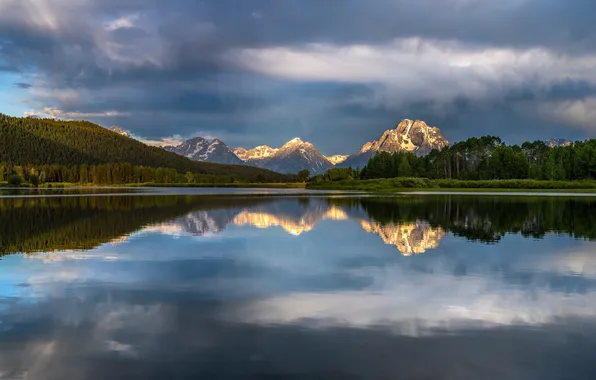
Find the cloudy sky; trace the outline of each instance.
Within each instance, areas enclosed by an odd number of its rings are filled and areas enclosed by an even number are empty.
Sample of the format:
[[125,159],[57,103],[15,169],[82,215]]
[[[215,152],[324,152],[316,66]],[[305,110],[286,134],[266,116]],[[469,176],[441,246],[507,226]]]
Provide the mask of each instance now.
[[511,143],[555,137],[581,139],[595,136],[596,121],[596,0],[373,0],[203,0],[0,0],[0,112],[13,115],[36,114],[68,119],[89,119],[107,127],[116,124],[147,140],[165,141],[195,136],[219,137],[232,146],[279,145],[296,136],[314,143],[325,154],[351,153],[404,118],[421,119],[439,127],[450,141],[491,133]]

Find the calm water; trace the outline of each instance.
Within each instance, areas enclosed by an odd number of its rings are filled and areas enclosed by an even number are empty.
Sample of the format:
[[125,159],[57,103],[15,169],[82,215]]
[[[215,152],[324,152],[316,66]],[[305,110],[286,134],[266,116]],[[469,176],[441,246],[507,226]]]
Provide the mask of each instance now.
[[408,195],[391,198],[299,196],[288,191],[288,196],[165,195],[163,191],[156,195],[124,195],[0,198],[0,249],[4,255],[0,264],[0,378],[15,379],[453,379],[596,379],[596,198],[428,195]]

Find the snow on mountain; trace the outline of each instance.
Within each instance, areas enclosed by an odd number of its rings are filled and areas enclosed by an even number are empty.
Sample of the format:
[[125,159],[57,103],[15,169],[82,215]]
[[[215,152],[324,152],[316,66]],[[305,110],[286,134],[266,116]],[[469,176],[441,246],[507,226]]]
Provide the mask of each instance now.
[[272,155],[262,160],[262,167],[281,173],[296,173],[304,169],[309,170],[311,174],[322,173],[333,166],[326,157],[321,154],[310,142],[304,142],[299,138],[294,138],[285,144],[276,152]]
[[424,121],[404,119],[397,125],[395,129],[385,131],[379,139],[367,143],[363,145],[360,151],[348,157],[340,166],[345,167],[349,166],[356,167],[363,167],[374,154],[379,151],[386,151],[390,152],[405,151],[412,152],[419,156],[427,154],[434,149],[439,149],[448,146],[449,142],[444,138],[441,132],[438,128],[428,126]]
[[329,162],[330,161],[333,165],[337,165],[345,161],[348,157],[347,155],[334,155],[332,156],[325,156]]
[[280,149],[275,149],[265,145],[261,145],[263,146],[258,146],[254,148],[247,150],[243,148],[237,148],[232,151],[243,161],[261,160],[269,157],[276,153]]
[[163,148],[197,161],[204,161],[229,164],[244,164],[263,168],[282,173],[296,173],[304,169],[308,170],[311,174],[323,173],[334,166],[343,167],[363,167],[374,154],[379,151],[408,151],[420,156],[428,153],[433,149],[441,149],[449,144],[438,128],[428,126],[424,121],[404,119],[394,129],[385,131],[379,139],[364,144],[360,151],[350,156],[340,155],[324,156],[311,143],[302,141],[299,137],[289,141],[280,148],[274,148],[264,145],[249,149],[239,147],[232,150],[220,140],[216,139],[209,141],[201,137],[190,139],[175,147],[169,146]]
[[239,165],[243,163],[225,143],[218,139],[216,139],[209,141],[201,137],[197,137],[185,141],[177,146],[168,146],[164,147],[165,150],[173,152],[193,160],[226,164],[235,164]]
[[294,138],[286,143],[280,148],[276,149],[266,146],[261,146],[248,150],[241,148],[235,149],[236,154],[244,160],[246,164],[256,166],[278,172],[283,173],[296,173],[304,169],[308,170],[312,174],[323,173],[334,165],[314,147],[311,143],[302,141],[300,138]]
[[107,129],[111,131],[126,137],[131,137],[128,131],[125,130],[115,125],[114,125],[110,128]]
[[559,138],[554,138],[549,140],[545,141],[545,144],[551,148],[569,146],[573,144],[573,142],[565,139]]

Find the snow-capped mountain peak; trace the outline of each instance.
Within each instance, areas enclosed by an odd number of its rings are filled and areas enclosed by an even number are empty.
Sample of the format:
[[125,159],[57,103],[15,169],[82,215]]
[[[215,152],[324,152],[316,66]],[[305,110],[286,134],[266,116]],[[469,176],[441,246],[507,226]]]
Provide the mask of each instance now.
[[380,139],[367,143],[362,147],[361,152],[371,151],[388,151],[392,152],[399,151],[409,151],[421,155],[429,153],[431,150],[436,148],[440,149],[448,145],[448,141],[443,136],[438,128],[428,126],[424,121],[416,120],[404,119],[392,130],[386,130],[383,134]]
[[343,162],[347,159],[348,156],[346,155],[335,155],[331,156],[325,156],[329,162],[330,161],[333,165],[337,165]]
[[379,151],[397,152],[398,151],[407,151],[412,152],[419,156],[427,154],[434,149],[442,149],[450,144],[443,136],[441,132],[438,128],[428,126],[424,121],[418,120],[404,119],[397,125],[395,129],[386,130],[379,139],[364,144],[359,152],[347,158],[341,165],[344,166],[363,167],[367,162],[369,158]]
[[247,164],[264,168],[283,173],[296,173],[301,170],[306,169],[313,173],[322,173],[334,165],[315,148],[313,144],[296,137],[285,143],[281,148],[275,149],[265,145],[256,147],[251,149],[237,148],[233,152]]
[[236,155],[243,161],[260,160],[271,156],[276,153],[280,149],[274,149],[266,145],[262,145],[251,149],[237,148],[233,150]]
[[129,132],[121,128],[116,125],[111,126],[113,127],[108,128],[108,130],[119,134],[126,137],[130,137],[130,136]]
[[292,139],[285,144],[283,145],[292,145],[301,144],[305,143],[298,137],[296,137]]
[[312,174],[319,173],[323,173],[328,169],[333,166],[328,159],[317,150],[312,143],[303,141],[299,138],[294,138],[286,143],[273,155],[264,160],[264,167],[276,171],[284,173],[296,173],[301,170],[305,169],[309,170]]
[[196,137],[185,141],[177,146],[166,146],[164,149],[186,157],[196,161],[203,161],[227,164],[241,164],[243,163],[222,140],[216,139],[209,141],[201,137]]

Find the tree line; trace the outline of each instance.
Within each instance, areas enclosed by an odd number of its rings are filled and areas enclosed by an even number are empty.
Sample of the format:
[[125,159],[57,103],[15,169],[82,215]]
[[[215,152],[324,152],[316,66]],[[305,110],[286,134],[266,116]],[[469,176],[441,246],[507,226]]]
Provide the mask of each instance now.
[[[134,166],[129,163],[122,163],[95,165],[82,164],[78,165],[13,165],[0,161],[0,183],[6,183],[12,186],[18,186],[25,183],[37,187],[45,184],[72,183],[70,184],[94,185],[142,184],[144,183],[163,184],[224,184],[240,182],[276,182],[280,180],[276,177],[256,176],[252,178],[244,176],[237,176],[233,174],[226,175],[198,174],[190,172],[180,173],[176,169],[161,167]],[[295,181],[297,176],[287,175],[284,182]]]
[[332,181],[350,179],[371,179],[405,177],[415,177],[436,179],[483,180],[505,179],[564,180],[596,180],[596,139],[580,141],[564,146],[550,147],[543,141],[526,142],[521,145],[506,145],[499,137],[485,136],[478,138],[471,138],[440,150],[433,150],[427,155],[419,157],[410,152],[379,152],[371,158],[362,170],[355,170],[351,168],[336,168],[328,170],[326,174],[314,178],[315,181],[327,180]]
[[[185,183],[192,182],[291,182],[296,180],[296,175],[279,174],[265,169],[241,165],[227,165],[194,161],[163,149],[146,145],[139,141],[119,134],[87,121],[69,121],[49,119],[11,117],[0,113],[0,162],[5,162],[5,174],[12,169],[17,172],[24,168],[22,173],[13,173],[25,180],[27,176],[39,177],[40,182],[73,182],[106,184],[133,183],[143,178],[151,178],[158,183],[171,183],[180,180]],[[27,174],[33,169],[37,174]],[[81,181],[72,181],[77,176]]]

